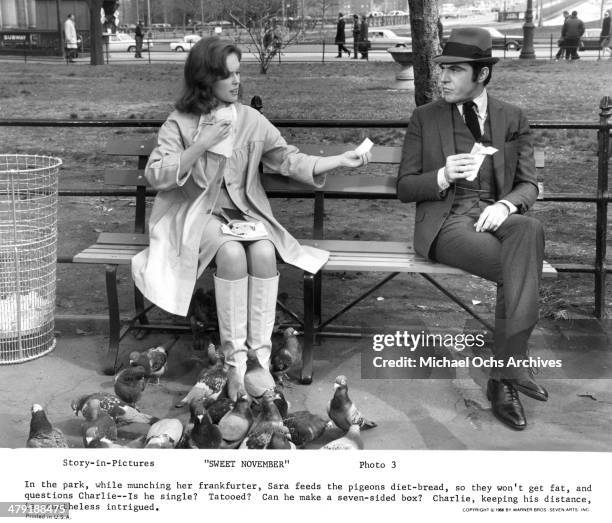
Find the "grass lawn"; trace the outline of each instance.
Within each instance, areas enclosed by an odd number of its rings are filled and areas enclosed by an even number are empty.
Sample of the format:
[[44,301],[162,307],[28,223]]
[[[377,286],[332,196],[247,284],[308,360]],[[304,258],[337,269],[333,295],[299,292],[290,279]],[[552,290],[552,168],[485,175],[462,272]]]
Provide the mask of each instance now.
[[[181,87],[182,65],[113,65],[101,67],[3,63],[0,85],[0,106],[4,118],[129,118],[134,119],[165,118]],[[256,94],[264,99],[264,113],[270,118],[381,119],[408,119],[414,106],[412,93],[388,90],[398,66],[392,63],[363,63],[342,63],[273,65],[266,76],[259,75],[256,64],[244,64],[242,71],[245,104]],[[490,94],[523,107],[531,120],[598,122],[599,100],[611,90],[612,62],[549,63],[512,60],[495,65]],[[47,153],[65,160],[60,183],[62,187],[102,187],[103,169],[109,165],[103,149],[110,135],[154,130],[0,127],[1,153]],[[593,191],[597,176],[596,133],[592,131],[565,131],[535,130],[533,143],[546,148],[547,168],[542,180],[549,191]],[[73,253],[93,242],[99,231],[130,229],[133,212],[129,198],[62,198],[60,202],[60,253]],[[329,237],[402,239],[412,237],[413,206],[392,202],[328,203]],[[595,211],[593,204],[540,203],[532,213],[546,224],[548,261],[590,262],[594,259]],[[103,271],[84,267],[60,266],[58,274],[58,312],[105,312]],[[546,283],[543,290],[544,312],[550,315],[565,311],[581,315],[592,314],[593,277],[561,275],[554,283]],[[426,314],[457,310],[432,292],[417,276],[401,276],[411,285],[398,285],[385,291],[388,299],[404,300],[391,309],[391,316],[412,308]],[[273,204],[281,222],[297,235],[308,234],[310,202],[275,200]],[[364,130],[309,130],[287,129],[283,131],[288,141],[358,142],[365,134]],[[483,301],[481,313],[492,313],[494,286],[475,278],[448,278],[448,285],[469,297]],[[372,130],[367,133],[377,144],[402,144],[402,130]],[[338,274],[328,280],[332,290],[361,285]],[[91,291],[84,297],[74,281],[91,281]],[[127,270],[122,277],[126,289],[130,288]],[[355,221],[354,213],[361,213],[369,217]],[[291,270],[286,281],[297,281]],[[125,300],[125,311],[129,306],[129,292]]]

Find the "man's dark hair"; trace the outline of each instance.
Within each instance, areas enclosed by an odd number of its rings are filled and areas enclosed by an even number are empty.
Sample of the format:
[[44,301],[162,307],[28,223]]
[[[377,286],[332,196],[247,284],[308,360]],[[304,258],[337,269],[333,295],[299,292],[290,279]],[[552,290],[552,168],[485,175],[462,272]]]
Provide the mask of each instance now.
[[483,62],[481,63],[477,62],[471,64],[473,71],[472,77],[472,81],[476,82],[481,70],[485,67],[487,67],[489,71],[488,77],[484,80],[483,85],[485,86],[489,83],[492,76],[492,72],[493,64],[491,63]]
[[574,17],[576,17],[578,15],[577,11],[572,11],[571,15]]
[[209,113],[216,107],[217,101],[213,94],[213,87],[216,81],[228,77],[230,73],[227,67],[227,57],[233,53],[241,60],[241,50],[231,42],[217,37],[208,37],[200,40],[193,46],[185,62],[183,90],[181,95],[175,104],[175,108],[180,111],[200,115]]

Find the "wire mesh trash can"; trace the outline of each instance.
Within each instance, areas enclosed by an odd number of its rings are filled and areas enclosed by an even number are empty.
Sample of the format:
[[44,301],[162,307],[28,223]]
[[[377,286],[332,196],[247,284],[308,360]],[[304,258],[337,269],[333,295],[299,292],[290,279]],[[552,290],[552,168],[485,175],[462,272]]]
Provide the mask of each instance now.
[[56,276],[58,174],[62,161],[52,157],[32,155],[0,154],[0,364],[9,364],[27,361],[46,354],[55,348],[54,319]]

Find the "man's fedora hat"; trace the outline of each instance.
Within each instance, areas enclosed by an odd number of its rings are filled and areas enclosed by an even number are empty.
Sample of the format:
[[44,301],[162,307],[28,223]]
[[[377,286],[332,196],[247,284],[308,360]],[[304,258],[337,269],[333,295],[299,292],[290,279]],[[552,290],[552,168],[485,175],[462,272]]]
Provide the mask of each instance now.
[[434,63],[443,64],[469,62],[489,63],[494,64],[500,59],[492,57],[492,41],[491,36],[487,30],[479,27],[466,27],[464,28],[456,28],[452,30],[449,38],[444,46],[442,54],[433,58]]

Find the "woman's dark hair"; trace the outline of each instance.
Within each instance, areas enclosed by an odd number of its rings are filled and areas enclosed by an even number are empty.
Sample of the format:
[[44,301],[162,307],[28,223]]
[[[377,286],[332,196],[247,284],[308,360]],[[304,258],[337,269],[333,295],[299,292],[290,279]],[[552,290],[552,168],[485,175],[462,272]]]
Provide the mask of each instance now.
[[212,90],[214,84],[217,80],[227,78],[230,74],[227,68],[227,57],[233,53],[241,60],[241,50],[231,42],[215,37],[207,37],[198,41],[190,51],[185,63],[183,89],[181,95],[175,104],[177,110],[198,115],[209,113],[216,107],[217,103]]

